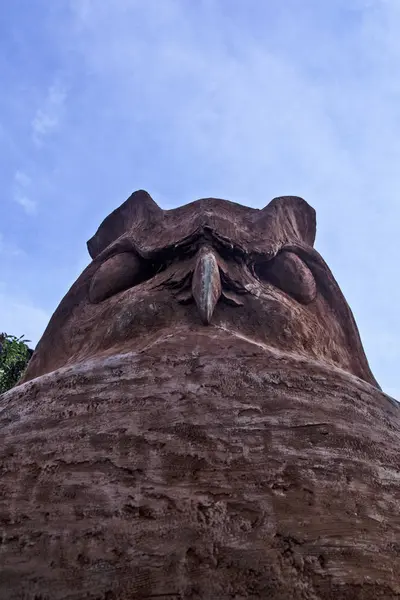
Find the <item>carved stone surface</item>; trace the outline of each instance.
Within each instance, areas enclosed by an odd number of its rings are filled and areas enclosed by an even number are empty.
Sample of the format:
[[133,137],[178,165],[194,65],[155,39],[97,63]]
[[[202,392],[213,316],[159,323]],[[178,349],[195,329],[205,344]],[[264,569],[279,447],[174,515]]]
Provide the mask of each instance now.
[[136,192],[104,221],[87,246],[93,260],[61,302],[33,356],[22,384],[1,397],[0,428],[1,483],[0,492],[0,598],[126,600],[133,598],[184,599],[241,599],[260,598],[306,600],[400,598],[400,413],[397,403],[381,392],[369,368],[351,311],[324,261],[313,248],[316,215],[305,201],[292,197],[274,199],[263,211],[207,198],[170,211],[162,211],[145,192]]

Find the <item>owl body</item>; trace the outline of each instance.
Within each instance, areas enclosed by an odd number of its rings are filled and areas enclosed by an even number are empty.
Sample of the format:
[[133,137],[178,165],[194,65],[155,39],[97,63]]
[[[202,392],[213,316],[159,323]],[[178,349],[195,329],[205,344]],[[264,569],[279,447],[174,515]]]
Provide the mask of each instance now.
[[[131,233],[124,239],[131,213],[113,217],[88,245],[95,258],[61,303],[37,349],[23,383],[3,396],[1,418],[2,487],[1,506],[2,529],[0,598],[83,599],[286,599],[301,600],[398,598],[400,594],[399,450],[400,424],[398,404],[382,392],[370,373],[352,316],[332,277],[312,251],[312,216],[303,205],[292,200],[266,216],[268,249],[260,242],[251,248],[251,236],[236,236],[223,221],[231,206],[214,201],[179,209],[194,219],[175,249],[164,239],[155,250]],[[254,223],[257,219],[251,209],[239,208],[235,218]],[[107,254],[114,238],[122,245],[117,253]],[[152,204],[145,210],[141,204],[142,216],[158,214]],[[50,341],[58,331],[60,344],[51,352]],[[297,221],[293,205],[302,206]]]

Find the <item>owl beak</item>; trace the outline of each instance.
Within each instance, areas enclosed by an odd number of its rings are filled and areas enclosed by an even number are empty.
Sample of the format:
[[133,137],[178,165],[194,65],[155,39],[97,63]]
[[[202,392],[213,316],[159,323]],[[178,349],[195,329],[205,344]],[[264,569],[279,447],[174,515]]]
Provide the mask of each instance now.
[[214,251],[209,248],[203,248],[197,260],[192,281],[192,294],[198,308],[202,322],[206,325],[210,323],[215,307],[221,295],[222,288],[218,264]]

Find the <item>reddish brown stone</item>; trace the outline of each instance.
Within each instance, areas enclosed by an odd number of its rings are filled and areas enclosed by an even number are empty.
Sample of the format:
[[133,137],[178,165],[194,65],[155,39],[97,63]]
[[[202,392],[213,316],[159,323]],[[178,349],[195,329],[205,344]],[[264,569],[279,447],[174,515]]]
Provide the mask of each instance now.
[[171,211],[161,211],[145,192],[138,192],[106,219],[88,245],[93,260],[61,302],[35,352],[22,384],[2,396],[0,418],[1,477],[0,500],[0,598],[122,600],[135,598],[182,599],[368,600],[400,598],[400,421],[398,404],[381,392],[369,368],[352,314],[326,264],[312,247],[315,234],[315,213],[301,198],[278,198],[259,211],[221,200],[205,199]]

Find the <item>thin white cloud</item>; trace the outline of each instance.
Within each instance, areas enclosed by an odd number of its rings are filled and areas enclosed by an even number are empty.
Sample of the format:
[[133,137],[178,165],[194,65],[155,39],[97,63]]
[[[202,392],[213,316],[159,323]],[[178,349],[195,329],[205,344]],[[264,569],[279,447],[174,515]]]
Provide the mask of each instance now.
[[14,198],[15,202],[21,206],[28,215],[34,215],[37,211],[37,204],[36,202],[25,195],[21,194],[17,191],[14,196]]
[[41,146],[44,142],[45,138],[56,131],[58,129],[64,110],[64,105],[66,100],[67,94],[65,86],[61,82],[57,82],[49,87],[43,106],[37,109],[31,123],[33,140],[37,146]]
[[[65,110],[65,103],[67,96],[67,91],[65,86],[59,79],[55,79],[54,83],[47,89],[42,105],[36,110],[35,114],[30,123],[32,140],[38,149],[43,147],[49,136],[59,129]],[[34,215],[38,208],[36,199],[32,198],[32,178],[21,168],[17,168],[14,174],[13,183],[13,198],[14,202],[21,206],[28,215]]]
[[15,173],[14,177],[15,183],[24,188],[28,187],[31,183],[31,178],[24,172],[18,169]]
[[29,189],[31,185],[31,178],[23,171],[18,169],[14,175],[14,183],[13,198],[15,202],[21,206],[28,215],[34,215],[37,210],[37,205],[36,201],[32,199],[29,195]]
[[[244,28],[231,30],[234,41],[230,52],[217,33],[220,23],[216,2],[202,3],[210,9],[201,11],[205,21],[195,22],[185,2],[170,1],[160,4],[105,0],[100,6],[88,0],[74,3],[81,33],[79,44],[90,69],[116,93],[111,94],[114,110],[126,119],[127,131],[131,127],[133,136],[139,120],[153,122],[159,144],[172,143],[176,156],[191,154],[189,158],[201,160],[210,173],[207,180],[211,188],[217,186],[241,195],[246,191],[256,201],[259,196],[263,174],[272,169],[281,174],[283,189],[293,176],[280,167],[284,162],[302,174],[298,184],[304,191],[337,178],[338,172],[353,184],[359,184],[359,174],[350,161],[331,116],[326,89],[296,65],[296,57],[285,57],[270,43],[252,39]],[[141,24],[132,36],[132,24]]]

